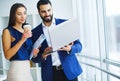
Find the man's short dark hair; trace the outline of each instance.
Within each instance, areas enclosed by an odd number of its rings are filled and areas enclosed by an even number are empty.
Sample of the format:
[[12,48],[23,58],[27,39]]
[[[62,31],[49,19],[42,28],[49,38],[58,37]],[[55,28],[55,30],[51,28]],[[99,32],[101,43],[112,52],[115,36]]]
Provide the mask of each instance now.
[[41,5],[50,4],[52,6],[51,2],[48,0],[39,0],[37,4],[37,8],[39,12],[39,6]]

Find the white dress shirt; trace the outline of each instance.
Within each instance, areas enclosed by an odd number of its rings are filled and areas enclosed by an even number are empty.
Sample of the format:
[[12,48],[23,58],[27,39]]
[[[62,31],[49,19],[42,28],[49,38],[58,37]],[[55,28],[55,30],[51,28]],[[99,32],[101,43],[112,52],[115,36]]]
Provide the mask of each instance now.
[[[50,26],[48,27],[49,26],[45,26],[45,25],[42,21],[43,31],[45,36],[48,44],[48,46],[52,46],[51,43],[51,41],[49,32],[50,30],[51,32],[52,28],[53,30],[56,24],[55,23],[55,19],[53,17],[53,20]],[[51,52],[52,60],[52,66],[57,66],[61,65],[61,64],[58,53],[56,52],[52,53]]]

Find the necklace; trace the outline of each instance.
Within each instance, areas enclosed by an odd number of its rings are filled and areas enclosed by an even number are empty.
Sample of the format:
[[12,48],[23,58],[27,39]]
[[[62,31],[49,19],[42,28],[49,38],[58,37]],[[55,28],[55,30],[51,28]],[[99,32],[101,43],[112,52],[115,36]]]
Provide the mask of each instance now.
[[23,28],[13,27],[13,28],[22,33],[24,32],[24,29]]

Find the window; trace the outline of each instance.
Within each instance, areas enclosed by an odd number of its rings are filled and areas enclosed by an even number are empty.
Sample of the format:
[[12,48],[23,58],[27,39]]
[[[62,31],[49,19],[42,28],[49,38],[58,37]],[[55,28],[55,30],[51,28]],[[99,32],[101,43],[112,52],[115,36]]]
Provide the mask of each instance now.
[[[120,65],[119,67],[120,61],[120,0],[105,0],[105,10],[104,8],[105,12],[105,23],[106,21],[105,25],[106,23],[105,30],[106,28],[105,32],[106,30],[105,36],[106,34],[106,44],[107,42],[106,46],[107,44],[106,48],[108,52],[107,57],[109,60],[112,60],[110,61],[108,61],[108,67],[109,71],[119,76],[120,76],[119,71],[120,73],[120,67],[119,69]],[[113,77],[109,77],[110,79],[110,81],[119,81],[119,80]],[[115,64],[116,66],[113,65]]]

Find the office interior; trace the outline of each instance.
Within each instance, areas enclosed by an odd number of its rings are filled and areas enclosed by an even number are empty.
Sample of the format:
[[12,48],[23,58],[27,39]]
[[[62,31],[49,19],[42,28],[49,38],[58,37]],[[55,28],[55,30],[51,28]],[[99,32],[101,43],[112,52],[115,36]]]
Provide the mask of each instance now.
[[[120,0],[51,0],[54,12],[54,16],[58,18],[62,18],[67,19],[77,18],[79,21],[80,25],[79,30],[81,32],[78,32],[80,41],[82,42],[83,48],[81,52],[82,53],[76,54],[76,56],[83,69],[83,73],[78,77],[79,81],[120,81]],[[27,21],[33,28],[39,24],[40,24],[41,20],[37,11],[36,5],[38,0],[1,0],[0,3],[0,11],[1,9],[0,16],[0,35],[2,34],[2,30],[7,26],[8,22],[10,8],[13,3],[19,2],[24,4],[27,8]],[[0,43],[0,77],[0,81],[6,81],[6,76],[10,63],[9,61],[4,58],[4,56],[2,48],[2,44]],[[41,69],[38,64],[31,63],[31,71],[34,81],[42,81],[41,78],[40,69]],[[2,41],[0,37],[0,42],[1,42]]]

